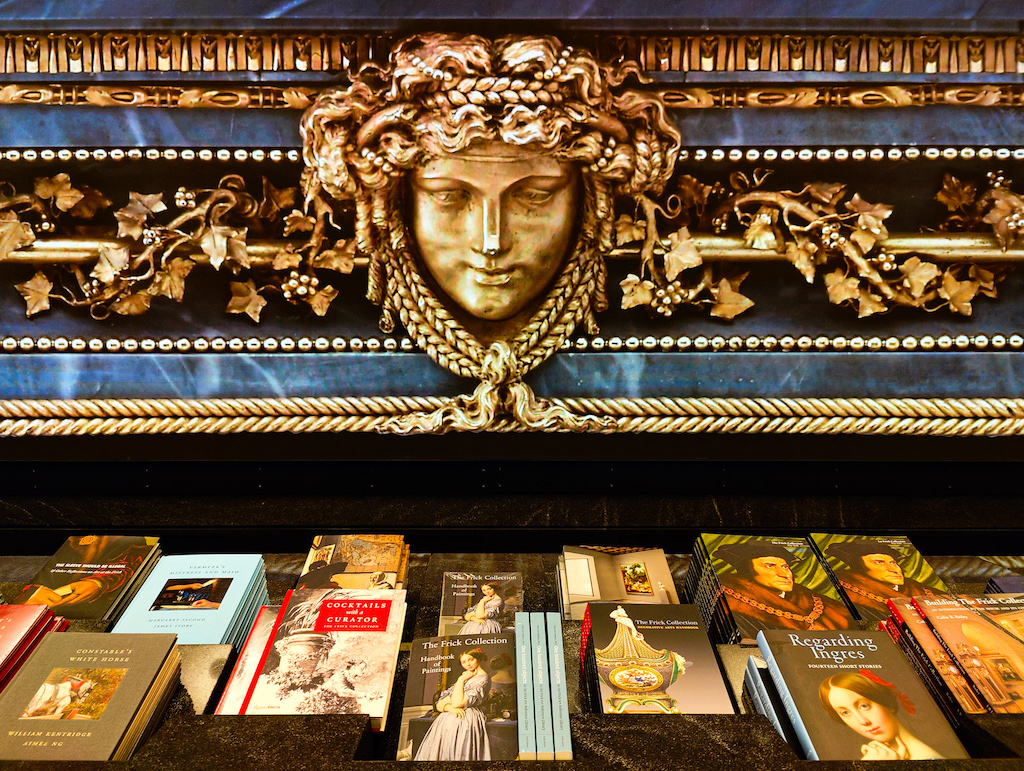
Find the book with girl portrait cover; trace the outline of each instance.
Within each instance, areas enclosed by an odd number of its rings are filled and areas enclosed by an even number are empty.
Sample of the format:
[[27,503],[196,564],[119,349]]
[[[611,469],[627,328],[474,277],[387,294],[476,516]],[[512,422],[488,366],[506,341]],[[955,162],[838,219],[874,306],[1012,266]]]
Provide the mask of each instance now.
[[758,644],[804,754],[810,760],[855,760],[968,758],[966,751],[907,658],[885,631],[813,631],[769,630],[758,633]]
[[523,576],[521,572],[496,571],[477,572],[461,571],[452,571],[443,573],[441,602],[438,626],[438,636],[481,633],[513,632],[515,625],[515,613],[523,610]]
[[520,751],[517,658],[514,632],[501,632],[419,638],[412,643],[397,755],[397,760],[514,760]]

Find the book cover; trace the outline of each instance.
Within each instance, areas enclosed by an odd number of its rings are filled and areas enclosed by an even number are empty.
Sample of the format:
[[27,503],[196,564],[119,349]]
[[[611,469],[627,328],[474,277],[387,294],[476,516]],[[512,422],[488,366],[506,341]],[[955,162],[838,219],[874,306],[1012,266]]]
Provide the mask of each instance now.
[[623,547],[583,547],[565,546],[560,567],[565,573],[564,605],[568,607],[569,619],[581,620],[587,602],[620,601],[632,603],[678,604],[679,600],[665,554],[662,549]]
[[518,682],[514,633],[494,633],[414,639],[412,645],[397,757],[402,760],[514,760],[519,753],[519,718],[521,705],[517,703]]
[[970,596],[916,597],[913,601],[947,652],[957,663],[978,696],[996,713],[1020,713],[1024,707],[1024,643],[1016,631],[1024,616],[1024,599],[1014,595],[998,594]]
[[13,661],[17,659],[27,644],[45,630],[53,614],[46,606],[14,605],[0,605],[0,673]]
[[868,536],[812,533],[811,539],[831,571],[840,591],[862,619],[872,624],[884,621],[889,612],[886,602],[891,598],[908,598],[920,595],[930,596],[948,593],[948,589],[929,564],[905,535]]
[[735,710],[724,680],[716,653],[709,639],[698,609],[693,605],[658,605],[615,603],[590,603],[591,638],[602,711],[611,714],[640,713],[671,714],[733,714]]
[[968,757],[965,751],[927,689],[905,657],[885,631],[804,631],[770,630],[758,634],[758,643],[788,716],[808,760],[914,760]]
[[279,613],[277,627],[248,700],[241,708],[241,714],[368,714],[374,730],[381,730],[385,723],[405,617],[405,590],[314,589],[293,591]]
[[1007,575],[1003,576],[997,576],[990,578],[985,590],[986,593],[1013,593],[1017,594],[1024,593],[1024,576],[1020,575]]
[[552,707],[552,730],[554,742],[554,760],[572,760],[573,756],[563,642],[562,624],[559,614],[554,612],[545,612],[548,651],[549,679]]
[[545,614],[540,612],[532,612],[528,614],[530,625],[535,729],[537,738],[537,760],[551,760],[555,758],[552,709],[552,703]]
[[900,643],[908,655],[914,657],[932,672],[937,681],[936,686],[957,713],[983,714],[988,711],[986,705],[973,690],[958,663],[950,656],[929,625],[909,598],[894,598],[887,601],[893,618],[900,632]]
[[516,612],[523,610],[523,573],[498,571],[480,572],[452,571],[443,573],[441,603],[438,626],[438,636],[474,634],[487,634],[514,631]]
[[62,616],[74,619],[106,619],[111,608],[130,585],[136,575],[148,562],[158,549],[158,539],[154,537],[106,535],[70,536],[15,600],[14,604],[46,605]]
[[[0,697],[0,720],[6,729],[0,735],[0,758],[8,760],[41,760],[54,761],[111,759],[127,739],[138,739],[140,722],[149,722],[142,705],[154,696],[154,684],[162,673],[175,645],[174,634],[134,635],[65,632],[46,636]],[[129,736],[130,729],[137,735]]]
[[728,610],[741,637],[745,640],[753,640],[761,629],[838,630],[856,628],[857,624],[814,552],[808,540],[800,537],[701,534],[701,540],[706,548],[726,599]]
[[270,643],[271,635],[281,606],[266,605],[261,607],[238,656],[234,667],[215,710],[215,714],[238,714],[263,661],[263,654]]
[[265,581],[262,557],[258,554],[201,554],[163,556],[111,631],[122,633],[140,633],[151,632],[176,633],[180,644],[218,644],[231,641],[240,619],[244,618],[246,605],[254,599],[253,589],[261,585],[265,594]]
[[407,562],[408,548],[404,543],[404,536],[392,534],[337,534],[333,535],[318,535],[314,537],[296,586],[300,589],[331,588],[356,589],[399,589],[404,579],[404,566]]
[[537,754],[532,675],[532,651],[529,614],[524,612],[515,614],[516,678],[518,705],[519,760],[535,760]]

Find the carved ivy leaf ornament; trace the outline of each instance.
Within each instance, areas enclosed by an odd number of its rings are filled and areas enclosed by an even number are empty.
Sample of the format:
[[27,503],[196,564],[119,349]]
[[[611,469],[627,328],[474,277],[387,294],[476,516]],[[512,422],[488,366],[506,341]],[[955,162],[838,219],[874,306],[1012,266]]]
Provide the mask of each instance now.
[[265,177],[263,177],[263,199],[257,211],[259,217],[269,222],[276,221],[281,211],[295,208],[298,195],[298,187],[291,187],[278,189]]
[[946,206],[949,211],[965,210],[976,202],[976,190],[975,185],[963,182],[954,176],[947,173],[944,177],[942,190],[934,197]]
[[195,265],[194,261],[181,257],[174,257],[166,264],[164,269],[157,272],[154,276],[153,281],[148,290],[151,295],[158,296],[165,296],[180,303],[183,299],[185,284],[185,279]]
[[815,243],[805,238],[801,238],[787,245],[786,257],[803,276],[809,284],[813,283],[816,273],[815,255],[819,248]]
[[316,220],[313,216],[308,216],[297,210],[293,210],[284,219],[285,225],[283,235],[286,237],[298,232],[307,232],[312,231],[316,224]]
[[5,258],[13,251],[33,243],[35,239],[35,235],[30,225],[20,221],[15,213],[11,211],[0,211],[0,258]]
[[61,211],[69,211],[84,198],[84,193],[72,187],[69,175],[65,173],[60,173],[52,177],[43,177],[35,179],[34,191],[37,196],[44,200],[52,200],[55,207]]
[[166,211],[167,207],[162,200],[163,193],[145,195],[132,191],[129,195],[129,204],[115,212],[115,218],[118,223],[117,237],[127,237],[137,240],[142,239],[146,221],[148,217]]
[[355,262],[355,239],[338,240],[333,248],[325,250],[311,257],[310,263],[313,268],[332,270],[347,274],[352,272]]
[[140,315],[146,312],[150,307],[154,295],[144,291],[119,298],[111,305],[111,310],[121,315],[130,316]]
[[933,263],[922,261],[918,256],[912,256],[899,266],[899,270],[904,276],[904,284],[914,298],[921,298],[931,281],[941,275],[942,271]]
[[621,304],[622,310],[651,304],[654,297],[655,284],[648,280],[643,280],[635,274],[630,274],[619,283],[623,293]]
[[308,302],[313,311],[316,315],[321,317],[325,315],[334,299],[338,296],[338,292],[334,287],[327,285],[315,292],[308,298]]
[[100,209],[106,209],[113,205],[112,201],[99,191],[89,186],[82,185],[79,189],[82,194],[82,198],[67,212],[78,219],[92,219]]
[[842,269],[838,269],[823,276],[830,301],[834,304],[840,304],[860,297],[859,281],[853,277],[847,277]]
[[627,214],[621,214],[617,219],[614,225],[617,245],[621,245],[644,240],[647,234],[647,226],[645,221],[635,221],[632,217]]
[[227,307],[227,312],[236,314],[244,313],[256,322],[260,322],[260,315],[267,302],[265,298],[261,296],[253,280],[249,279],[245,282],[231,282],[232,297]]
[[[712,316],[719,318],[730,320],[754,305],[753,301],[736,291],[728,279],[722,277],[716,288],[716,301],[710,312]],[[740,281],[734,278],[737,288]]]
[[272,266],[274,270],[289,270],[300,265],[302,258],[302,254],[296,251],[294,245],[290,244],[278,251],[273,260]]
[[942,284],[938,291],[940,296],[948,301],[950,309],[965,316],[971,316],[973,310],[971,302],[977,294],[978,286],[975,281],[959,281],[948,270],[943,276]]
[[208,256],[211,266],[219,270],[222,264],[229,259],[243,267],[249,267],[249,259],[245,241],[247,233],[247,227],[239,229],[224,225],[212,225],[203,229],[199,239],[199,245],[203,252]]
[[664,257],[664,264],[665,274],[668,281],[674,281],[681,271],[702,265],[703,261],[689,232],[688,228],[684,226],[669,236],[668,240],[671,247]]
[[99,259],[90,273],[91,276],[104,284],[111,284],[116,280],[121,272],[128,266],[130,258],[128,245],[113,247],[102,243],[99,248]]
[[25,299],[27,306],[26,315],[31,316],[50,309],[50,299],[49,294],[53,287],[46,275],[38,270],[30,280],[16,285],[17,290]]
[[744,235],[745,246],[760,250],[783,252],[785,248],[781,234],[776,225],[778,217],[778,211],[763,206],[753,218]]

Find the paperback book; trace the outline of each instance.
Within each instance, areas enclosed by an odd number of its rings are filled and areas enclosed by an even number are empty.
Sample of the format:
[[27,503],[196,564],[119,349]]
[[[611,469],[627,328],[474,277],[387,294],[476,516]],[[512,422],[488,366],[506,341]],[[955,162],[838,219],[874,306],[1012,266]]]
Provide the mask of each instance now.
[[202,554],[163,556],[111,631],[122,633],[176,633],[180,644],[228,644],[239,646],[250,628],[257,612],[262,605],[269,604],[262,556],[258,554]]
[[385,725],[406,613],[406,590],[315,589],[292,591],[281,608],[254,679],[238,714],[368,714],[374,731],[380,731]]
[[565,546],[559,561],[559,600],[564,620],[581,620],[588,602],[615,601],[632,603],[679,604],[672,574],[663,549],[623,547],[583,547]]
[[1020,632],[1024,616],[1024,597],[1010,594],[915,597],[913,602],[927,622],[949,656],[956,662],[978,698],[996,713],[1020,713],[1024,708],[1024,642]]
[[929,596],[948,593],[948,589],[929,564],[905,535],[869,536],[811,533],[811,540],[843,597],[858,616],[872,626],[884,621],[889,614],[887,599],[908,598],[921,595]]
[[438,636],[514,632],[515,614],[523,609],[523,578],[521,572],[490,571],[486,572],[451,571],[443,573],[441,603],[438,626]]
[[154,537],[103,535],[70,536],[15,600],[13,604],[44,605],[68,619],[108,619],[115,618],[152,567],[159,555],[158,539]]
[[793,536],[722,535],[705,533],[696,540],[686,581],[687,594],[699,607],[713,640],[724,643],[752,642],[761,629],[838,630],[856,628],[857,624],[807,539]]
[[398,760],[514,760],[519,752],[519,709],[517,691],[515,634],[501,632],[424,638],[413,640],[399,740]]
[[1024,575],[1007,575],[992,577],[986,586],[985,593],[994,594],[1003,593],[1024,594]]
[[231,674],[215,710],[215,714],[239,714],[250,686],[256,676],[263,659],[264,653],[271,640],[271,636],[281,607],[266,605],[261,607],[238,656]]
[[409,547],[404,541],[404,536],[393,534],[336,534],[332,535],[318,535],[314,537],[296,585],[299,589],[333,588],[354,589],[401,589],[404,585],[408,565]]
[[61,617],[56,617],[48,607],[40,605],[0,605],[0,690],[2,690],[46,634],[52,631],[62,631],[68,627],[68,621]]
[[126,760],[155,723],[179,683],[180,661],[173,634],[129,634],[65,633],[46,636],[0,697],[0,720],[6,729],[0,735],[0,760],[43,760],[51,762],[78,760]]
[[587,644],[584,677],[592,711],[613,714],[643,713],[666,714],[733,714],[735,710],[723,676],[717,655],[710,641],[698,609],[692,604],[659,605],[616,603],[591,603],[587,611],[591,626]]
[[907,659],[885,631],[850,631],[844,632],[771,630],[758,633],[758,644],[804,754],[809,760],[918,760],[968,757],[958,738]]

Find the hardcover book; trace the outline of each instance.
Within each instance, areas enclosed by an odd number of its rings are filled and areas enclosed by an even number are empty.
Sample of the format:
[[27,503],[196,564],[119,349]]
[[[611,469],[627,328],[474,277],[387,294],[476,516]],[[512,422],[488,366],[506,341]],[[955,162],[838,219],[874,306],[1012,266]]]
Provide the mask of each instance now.
[[43,637],[51,631],[62,631],[68,624],[66,619],[55,617],[52,611],[46,606],[12,605],[0,605],[0,689],[3,688]]
[[885,631],[808,631],[770,630],[759,633],[757,641],[803,751],[809,760],[915,760],[968,757],[958,738],[907,659]]
[[1024,594],[1024,575],[1007,575],[1005,576],[996,576],[991,578],[988,583],[985,590],[986,593],[1005,593]]
[[314,537],[296,585],[298,589],[332,588],[357,589],[391,589],[402,588],[408,563],[409,547],[404,542],[404,536],[393,534],[336,534],[332,535],[318,535]]
[[590,603],[589,610],[591,626],[588,644],[587,671],[594,710],[612,714],[639,713],[670,714],[733,714],[735,710],[724,680],[716,653],[710,642],[699,611],[693,604],[659,605],[615,603]]
[[588,602],[615,601],[634,603],[678,604],[679,600],[664,551],[660,549],[621,547],[582,547],[565,546],[559,564],[559,582],[560,602],[565,620],[580,620]]
[[948,593],[948,589],[929,564],[905,535],[867,536],[812,533],[811,540],[849,606],[864,620],[871,625],[884,621],[890,612],[886,603],[889,598],[908,598],[920,595],[930,596]]
[[523,577],[521,572],[488,571],[484,572],[451,571],[443,573],[441,603],[438,626],[438,635],[443,636],[487,633],[514,632],[515,614],[523,609]]
[[110,619],[119,611],[119,600],[129,592],[134,581],[144,575],[159,553],[158,539],[154,537],[103,535],[70,536],[15,600],[13,604],[44,605],[53,609],[56,613],[70,619]]
[[130,634],[63,633],[46,636],[0,697],[0,721],[5,729],[0,735],[0,758],[7,760],[43,760],[50,761],[127,759],[157,717],[177,685],[180,663],[173,634]]
[[397,758],[403,760],[513,760],[519,751],[515,634],[501,632],[414,639],[412,646]]
[[956,659],[951,656],[935,635],[930,626],[910,598],[893,598],[888,601],[892,619],[899,631],[899,641],[907,656],[917,660],[925,670],[931,673],[936,695],[948,703],[957,719],[964,714],[983,714],[989,710],[984,701],[975,693]]
[[272,643],[266,647],[257,677],[239,712],[243,714],[368,714],[373,730],[381,730],[385,725],[406,612],[406,590],[313,589],[293,591],[281,609],[272,634]]
[[706,623],[715,640],[721,642],[752,641],[761,629],[836,630],[856,628],[857,624],[807,539],[793,536],[722,535],[704,533],[695,542],[691,573],[687,578],[688,594],[700,607]]
[[996,713],[1020,713],[1024,701],[1024,598],[1010,593],[983,595],[961,595],[938,597],[916,597],[913,601],[950,657],[957,663],[978,697]]
[[281,606],[261,606],[238,657],[234,667],[215,710],[215,714],[238,714],[258,672],[266,649],[270,641]]
[[232,644],[237,646],[250,627],[258,609],[268,601],[262,556],[258,554],[201,554],[163,556],[111,631],[122,633],[176,633],[180,644]]

